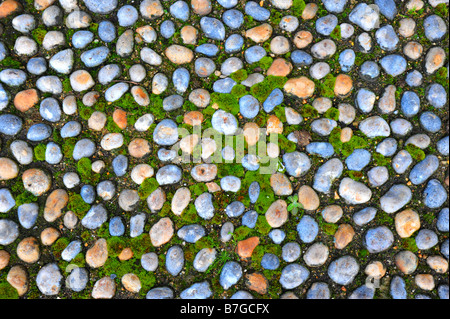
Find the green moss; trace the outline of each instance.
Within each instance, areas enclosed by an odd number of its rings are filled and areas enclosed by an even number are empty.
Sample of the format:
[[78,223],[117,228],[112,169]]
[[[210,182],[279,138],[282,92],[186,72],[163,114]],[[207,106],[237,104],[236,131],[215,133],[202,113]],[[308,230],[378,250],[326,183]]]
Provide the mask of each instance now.
[[140,186],[138,190],[138,193],[141,199],[145,199],[159,187],[159,184],[155,178],[146,178]]
[[303,14],[302,13],[306,6],[305,2],[302,0],[293,0],[293,3],[291,8],[292,14],[293,12],[295,16],[299,17]]
[[218,177],[221,178],[228,176],[234,176],[242,178],[243,177],[245,172],[243,170],[241,165],[237,164],[217,164],[218,170]]
[[219,247],[219,243],[213,239],[213,236],[207,236],[202,238],[195,243],[195,248],[199,251],[205,248],[214,248]]
[[449,86],[449,81],[447,77],[448,71],[449,70],[445,67],[441,67],[435,74],[435,81],[443,86],[448,92]]
[[301,111],[300,112],[303,118],[304,117],[306,119],[311,118],[315,118],[319,117],[319,113],[318,112],[314,107],[309,104],[305,104],[301,107]]
[[90,24],[89,29],[91,32],[96,33],[98,31],[99,25],[98,23],[94,23],[94,22]]
[[334,93],[334,89],[336,81],[336,76],[335,78],[332,74],[328,74],[322,81],[316,81],[317,86],[320,96],[330,98],[334,98],[335,94]]
[[388,225],[394,225],[394,219],[385,212],[381,211],[378,213],[377,214],[377,218],[376,218],[379,224]]
[[19,299],[18,291],[7,282],[5,281],[0,283],[0,299],[3,300]]
[[410,154],[413,159],[417,161],[421,161],[424,160],[426,156],[423,150],[416,146],[412,144],[409,144],[405,146],[406,151]]
[[362,172],[358,171],[348,171],[348,176],[352,179],[356,181],[357,181],[361,180],[364,176],[364,174]]
[[261,270],[261,261],[265,253],[265,249],[264,247],[260,245],[261,246],[257,246],[254,250],[251,257],[251,267],[255,269],[256,270]]
[[60,259],[62,251],[68,246],[70,242],[68,238],[64,237],[63,237],[61,238],[60,238],[53,244],[51,248],[54,256],[56,257],[54,258]]
[[389,158],[387,158],[381,154],[376,152],[375,152],[372,154],[373,158],[373,162],[378,166],[386,166],[390,164],[391,163],[391,159]]
[[207,186],[203,183],[196,183],[189,187],[190,190],[194,195],[199,196],[204,193],[208,191],[208,190]]
[[22,192],[15,197],[16,207],[18,207],[24,204],[35,202],[39,199],[31,193],[27,191],[23,191],[25,192]]
[[277,88],[283,88],[284,84],[288,81],[286,77],[282,77],[269,75],[263,81],[252,86],[250,90],[251,94],[262,103],[263,102],[264,102],[273,90]]
[[337,25],[330,35],[331,38],[338,41],[341,40],[341,30],[340,25]]
[[433,224],[436,218],[433,212],[429,212],[423,215],[422,216],[423,220],[430,225],[434,225]]
[[258,216],[257,222],[255,228],[255,230],[259,233],[264,236],[268,235],[272,228],[271,227],[268,223],[266,219],[266,217],[261,215],[262,216]]
[[287,139],[284,135],[278,134],[278,146],[279,146],[282,151],[283,149],[286,153],[290,153],[295,151],[297,146],[296,143],[293,142]]
[[46,145],[44,144],[38,144],[34,149],[34,156],[37,161],[45,161]]
[[78,101],[77,105],[78,107],[78,111],[79,115],[82,119],[88,121],[94,111],[92,108],[85,106],[82,102]]
[[248,94],[247,89],[244,85],[238,84],[232,88],[231,95],[238,99]]
[[77,141],[77,139],[75,138],[67,138],[69,139],[65,139],[63,144],[62,147],[62,151],[65,157],[68,158],[72,158],[74,148]]
[[448,8],[446,4],[445,3],[441,3],[435,7],[435,10],[436,14],[440,15],[442,18],[447,19],[448,19],[449,15]]
[[253,230],[245,226],[241,226],[234,230],[233,237],[236,241],[241,241],[247,239],[252,231]]
[[273,62],[273,59],[271,57],[267,56],[266,56],[261,59],[261,60],[256,63],[256,67],[259,67],[265,70],[269,69]]
[[414,253],[418,252],[419,249],[418,248],[416,244],[415,238],[411,237],[407,238],[404,238],[401,240],[402,244],[402,248],[406,250],[408,250]]
[[232,73],[230,76],[230,78],[234,80],[235,82],[239,83],[247,79],[248,75],[247,71],[245,69],[241,69],[237,71]]
[[333,108],[328,109],[324,114],[324,117],[330,119],[337,121],[339,120],[340,113],[338,109],[331,107]]
[[67,206],[68,210],[72,211],[76,214],[79,219],[82,219],[87,212],[90,208],[90,205],[85,202],[84,201],[81,196],[81,195],[75,193],[71,193],[69,197],[68,205]]
[[231,94],[218,93],[216,92],[211,94],[211,102],[212,104],[216,103],[219,107],[221,109],[234,115],[238,114],[240,110],[238,99],[235,95]]
[[330,236],[334,236],[337,231],[339,226],[337,224],[327,223],[322,223],[320,226],[324,233]]
[[254,209],[260,214],[265,214],[269,207],[275,200],[275,195],[273,190],[270,184],[270,180],[271,174],[262,174],[258,171],[249,171],[245,173],[245,177],[242,182],[241,190],[248,191],[249,187],[252,182],[257,182],[260,186],[260,194],[255,204],[254,205]]
[[14,60],[15,59],[10,56],[6,56],[1,62],[0,60],[0,66],[2,66],[6,68],[14,68],[16,69],[21,67],[22,65],[22,63],[20,61]]
[[123,249],[127,248],[128,246],[127,242],[123,239],[119,237],[111,237],[107,239],[107,241],[108,255],[113,258],[119,256]]
[[362,260],[366,260],[368,257],[370,253],[369,252],[367,249],[361,249],[363,250],[359,250],[358,253],[358,257]]
[[336,153],[337,154],[342,156],[347,157],[352,154],[355,149],[368,148],[368,142],[364,139],[358,136],[353,135],[349,142],[343,144],[340,139],[342,128],[336,127],[331,133],[329,137],[329,142],[333,147]]
[[92,163],[90,159],[88,158],[83,158],[78,161],[77,166],[77,171],[80,176],[81,181],[85,184],[87,184],[96,185],[100,179],[100,175],[98,174],[93,173],[92,168]]
[[38,27],[32,31],[32,36],[35,41],[40,45],[42,45],[44,38],[47,33],[47,32],[44,28],[40,27]]

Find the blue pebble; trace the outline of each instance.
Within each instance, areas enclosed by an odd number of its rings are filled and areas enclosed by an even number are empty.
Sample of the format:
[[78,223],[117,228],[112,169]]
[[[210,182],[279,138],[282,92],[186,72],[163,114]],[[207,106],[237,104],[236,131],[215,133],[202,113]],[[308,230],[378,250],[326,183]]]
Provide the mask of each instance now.
[[235,201],[231,203],[226,207],[225,211],[228,217],[235,218],[233,217],[238,217],[243,214],[245,210],[245,206],[242,202],[238,201]]
[[418,114],[420,110],[420,99],[416,93],[411,91],[407,91],[402,95],[401,102],[401,108],[404,115],[409,118],[414,116]]
[[[42,123],[38,123],[40,124],[35,124],[30,127],[27,133],[27,139],[34,142],[42,141],[50,137],[52,133],[52,129],[49,125]],[[1,119],[0,122],[1,124]]]
[[166,268],[169,273],[173,276],[177,276],[182,270],[184,266],[184,260],[185,262],[183,249],[179,246],[173,246],[167,251],[166,258]]
[[351,71],[351,70],[354,65],[356,57],[356,55],[352,49],[347,49],[343,51],[342,51],[339,56],[339,61],[341,68],[343,72],[347,72]]
[[307,152],[311,154],[321,156],[319,157],[327,158],[331,157],[334,153],[334,149],[332,145],[330,143],[324,142],[315,142],[308,144],[306,147]]
[[431,133],[436,133],[436,132],[440,131],[442,123],[440,117],[435,114],[431,112],[427,111],[427,112],[422,113],[419,119],[422,126],[425,130]]
[[4,43],[2,42],[0,42],[0,61],[3,61],[6,57],[8,55],[8,51]]
[[150,300],[156,299],[154,300],[173,299],[174,297],[174,292],[168,287],[161,287],[152,289],[147,293],[146,298],[147,299],[152,299]]
[[84,157],[91,157],[95,152],[96,148],[95,143],[88,139],[83,139],[78,141],[75,145],[73,153],[73,159],[77,161]]
[[[18,134],[22,128],[22,119],[14,115],[10,114],[1,114],[0,117],[0,133],[7,135],[11,135],[12,136]],[[44,125],[46,124],[41,124]],[[51,128],[50,131],[51,133]]]
[[175,88],[177,92],[182,93],[186,92],[187,89],[189,85],[190,80],[190,76],[189,71],[185,68],[179,68],[174,71],[174,72],[172,76],[172,80]]
[[447,93],[445,89],[441,84],[435,83],[427,87],[426,94],[426,98],[429,103],[433,106],[437,108],[441,108],[445,106],[447,102]]
[[108,214],[106,210],[102,204],[98,204],[100,205],[95,205],[91,207],[87,213],[81,221],[81,223],[84,227],[92,230],[95,229],[99,228],[102,224],[106,222],[108,217]]
[[394,155],[397,151],[398,143],[394,138],[387,138],[377,145],[376,152],[377,152],[386,157],[390,157]]
[[225,52],[228,53],[236,53],[241,51],[244,44],[244,39],[241,35],[237,34],[233,34],[229,36],[225,42]]
[[276,244],[281,244],[284,240],[286,236],[285,232],[283,230],[279,229],[273,229],[269,234],[269,238]]
[[425,159],[414,166],[410,173],[409,178],[411,182],[415,185],[419,185],[425,182],[439,167],[439,159],[434,155],[428,155]]
[[262,7],[257,3],[253,1],[247,1],[245,7],[245,13],[250,16],[255,20],[260,21],[265,21],[269,18],[271,14],[269,10],[263,7]]
[[95,189],[92,185],[84,185],[81,187],[80,194],[81,196],[84,201],[88,204],[93,204],[96,196]]
[[297,260],[300,256],[301,252],[301,249],[299,244],[295,242],[289,242],[282,247],[282,259],[286,262],[293,262]]
[[434,231],[427,229],[421,229],[418,233],[415,239],[416,239],[416,243],[417,247],[421,250],[427,250],[432,248],[438,244],[439,240],[437,235]]
[[213,57],[216,56],[219,51],[219,48],[214,44],[206,43],[199,46],[195,49],[197,53],[200,53],[205,55],[209,57]]
[[182,96],[177,94],[174,94],[167,97],[163,100],[163,107],[164,111],[169,112],[178,109],[183,106],[183,104],[184,100]]
[[412,123],[405,119],[398,118],[394,120],[390,123],[392,133],[397,135],[404,136],[408,134],[412,129]]
[[397,14],[397,9],[396,4],[394,0],[375,0],[375,4],[377,5],[379,9],[381,14],[383,14],[387,19],[391,20],[395,19],[394,18]]
[[98,66],[105,62],[108,57],[110,51],[109,51],[108,47],[104,46],[96,48],[86,51],[81,54],[80,58],[85,65],[85,66],[89,68]]
[[251,95],[247,95],[242,97],[239,99],[240,112],[242,116],[248,119],[252,119],[256,117],[258,114],[260,109],[260,105],[258,100]]
[[395,276],[391,281],[390,286],[390,293],[393,299],[407,299],[407,294],[405,281],[400,277],[399,276]]
[[223,13],[222,18],[223,22],[231,29],[235,30],[240,28],[244,21],[244,17],[243,13],[237,10],[233,9],[229,10],[228,10]]
[[433,179],[428,182],[427,186],[424,191],[424,203],[426,207],[433,209],[441,207],[445,202],[447,199],[447,192],[445,189],[437,179]]
[[257,156],[253,155],[246,154],[243,158],[241,164],[246,170],[251,171],[256,171],[258,170],[260,166],[256,160],[255,161],[255,157]]
[[62,113],[61,109],[57,100],[53,98],[45,98],[40,104],[40,109],[39,107],[40,114],[43,119],[54,123],[54,122],[58,122],[61,118]]
[[123,27],[129,27],[134,25],[137,21],[139,17],[139,14],[136,8],[130,5],[124,5],[118,10],[117,15],[118,21],[120,26]]
[[47,63],[45,59],[41,57],[36,57],[30,59],[27,64],[27,71],[32,74],[36,75],[40,75],[46,72],[47,70]]
[[448,156],[449,154],[449,136],[447,136],[438,141],[436,145],[437,147],[438,152],[445,156]]
[[375,294],[375,289],[366,285],[363,285],[359,287],[349,296],[349,299],[373,299]]
[[382,49],[386,51],[392,51],[396,49],[399,42],[399,39],[394,29],[391,25],[385,25],[376,31],[375,35],[377,43],[378,43],[381,48]]
[[239,0],[217,0],[218,3],[223,7],[227,9],[231,8],[237,5],[238,1]]
[[361,65],[360,72],[362,77],[367,80],[374,80],[379,77],[380,73],[380,71],[379,67],[377,63],[373,61],[366,61]]
[[69,138],[78,136],[81,133],[82,127],[80,123],[76,121],[68,121],[61,129],[60,134],[62,138]]
[[421,85],[423,80],[423,76],[422,75],[419,71],[415,70],[409,72],[408,73],[405,80],[408,86],[413,87],[417,87]]
[[230,261],[226,263],[222,269],[219,280],[222,287],[226,290],[227,290],[236,284],[241,278],[243,273],[242,268],[238,263],[233,261]]
[[320,34],[325,36],[329,36],[333,31],[336,27],[338,23],[338,19],[335,15],[331,14],[320,18],[316,20],[316,31]]
[[306,298],[315,300],[322,299],[330,299],[331,294],[329,288],[327,284],[322,282],[316,282],[311,285],[311,287],[306,294]]
[[17,212],[19,221],[22,227],[26,229],[30,229],[31,228],[35,225],[39,212],[39,208],[38,204],[34,203],[26,203],[28,204],[23,204],[19,206]]
[[73,46],[77,49],[83,49],[89,45],[94,39],[94,35],[92,32],[84,30],[80,30],[80,31],[75,32],[72,37],[72,42]]
[[300,221],[298,225],[297,226],[297,231],[301,240],[305,243],[310,243],[314,241],[317,236],[319,231],[319,227],[317,222],[311,216],[305,215]]
[[400,55],[396,54],[392,54],[384,57],[380,60],[380,64],[386,73],[394,77],[398,76],[406,71],[407,63],[405,58]]
[[66,261],[70,261],[76,257],[81,251],[82,247],[82,245],[81,241],[77,240],[76,241],[72,241],[62,252],[61,254],[61,258]]
[[171,5],[169,9],[170,10],[170,14],[175,18],[179,19],[183,21],[188,21],[190,12],[188,4],[184,1],[180,0]]
[[330,12],[336,13],[340,13],[344,11],[345,6],[348,0],[322,0],[322,2],[324,5],[326,10]]
[[448,27],[446,25],[445,21],[440,17],[436,15],[431,15],[424,19],[423,25],[425,31],[425,35],[427,39],[433,42],[436,42],[440,40],[444,37],[447,32]]
[[253,205],[258,200],[260,193],[260,187],[259,183],[255,181],[250,184],[248,192],[250,200],[250,201]]
[[175,25],[172,21],[168,20],[166,20],[160,24],[160,32],[163,37],[167,39],[171,38],[174,35],[175,31]]
[[385,251],[391,247],[394,241],[394,236],[391,230],[385,226],[381,226],[375,228],[369,229],[366,234],[364,239],[364,243],[370,253],[377,253]]
[[268,113],[272,112],[275,108],[276,107],[282,104],[284,100],[284,96],[282,91],[278,88],[276,88],[269,94],[268,98],[264,101],[263,106],[265,112]]
[[21,70],[15,69],[5,69],[1,71],[0,72],[0,81],[9,86],[20,86],[26,82],[27,76],[25,72]]
[[224,78],[226,79],[221,79],[214,82],[213,87],[213,91],[219,93],[227,93],[227,94],[231,93],[232,88],[237,84],[235,81],[230,78]]
[[194,300],[196,299],[198,300],[207,299],[211,297],[213,293],[210,288],[209,282],[205,281],[203,282],[194,284],[190,287],[181,292],[180,297],[182,299]]
[[106,21],[101,21],[99,24],[98,30],[98,34],[100,38],[103,42],[109,43],[115,40],[116,38],[116,29],[113,23],[110,21],[104,20]]
[[212,40],[223,41],[225,38],[225,28],[222,22],[219,20],[215,18],[207,17],[202,17],[200,21],[200,26],[206,37],[212,39]]
[[258,217],[258,213],[255,211],[250,211],[245,214],[244,215],[242,219],[242,225],[252,229],[256,226],[257,221]]
[[359,211],[353,215],[353,219],[356,225],[361,226],[365,225],[372,221],[375,217],[377,212],[377,209],[372,207],[368,207]]
[[62,155],[61,149],[59,145],[53,142],[51,142],[47,144],[46,148],[45,157],[45,161],[50,164],[55,165],[60,163],[63,158],[63,153]]
[[448,300],[449,298],[449,286],[448,284],[446,285],[443,284],[438,287],[438,294],[440,299],[443,299]]
[[449,208],[447,207],[441,210],[438,216],[437,223],[437,227],[440,232],[449,232]]
[[189,243],[195,243],[199,240],[206,235],[205,229],[202,226],[195,224],[191,225],[189,225],[185,226],[178,230],[177,234],[179,238]]
[[364,149],[356,149],[346,160],[345,162],[347,166],[348,169],[354,171],[360,171],[362,170],[370,163],[371,159],[371,153],[368,151]]
[[117,155],[112,162],[113,169],[116,176],[120,177],[126,174],[126,173],[128,166],[128,158],[124,155]]
[[355,102],[358,108],[364,113],[369,113],[372,111],[374,104],[373,106],[375,95],[372,91],[371,91],[367,89],[363,88],[357,92],[356,100]]
[[313,59],[311,55],[306,52],[302,50],[296,50],[291,53],[291,57],[290,57],[293,63],[299,66],[307,66],[312,64],[313,63]]
[[449,259],[449,239],[446,239],[442,245],[441,244],[441,248],[440,250],[443,255],[448,259]]
[[255,45],[245,50],[244,54],[246,62],[250,64],[260,61],[263,57],[265,57],[267,53],[264,48],[258,45]]
[[278,257],[276,255],[269,253],[265,253],[262,259],[261,260],[261,265],[264,269],[271,270],[276,270],[280,266],[280,262]]
[[146,218],[146,214],[144,213],[140,213],[130,218],[130,237],[133,238],[140,236],[143,232],[144,230]]

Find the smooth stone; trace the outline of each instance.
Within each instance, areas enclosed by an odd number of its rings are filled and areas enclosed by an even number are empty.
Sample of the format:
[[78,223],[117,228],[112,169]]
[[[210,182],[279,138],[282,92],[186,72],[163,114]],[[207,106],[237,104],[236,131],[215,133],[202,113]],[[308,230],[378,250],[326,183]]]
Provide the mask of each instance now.
[[294,289],[301,285],[308,279],[310,275],[310,271],[302,265],[296,264],[291,264],[282,269],[281,276],[279,281],[284,289]]
[[313,188],[317,191],[324,193],[328,193],[330,190],[334,181],[341,176],[343,171],[344,167],[342,163],[339,159],[335,158],[328,161],[324,164],[320,166],[315,175],[314,178]]
[[434,155],[428,155],[425,159],[414,166],[409,175],[410,181],[415,185],[419,185],[423,183],[436,172],[439,167],[439,162],[438,158]]
[[348,285],[352,283],[358,273],[359,273],[360,267],[356,259],[350,256],[343,256],[333,261],[328,268],[328,276],[336,283],[340,285]]
[[99,205],[93,205],[86,214],[81,221],[81,223],[84,227],[92,230],[98,228],[102,225],[107,221],[108,213],[104,206],[101,204],[97,204]]
[[412,197],[412,193],[409,187],[405,185],[401,184],[396,184],[391,187],[387,193],[383,195],[380,199],[380,206],[383,211],[389,214],[395,213],[409,203]]

